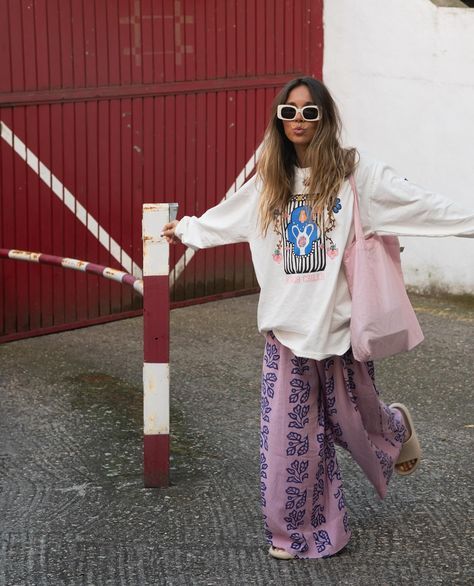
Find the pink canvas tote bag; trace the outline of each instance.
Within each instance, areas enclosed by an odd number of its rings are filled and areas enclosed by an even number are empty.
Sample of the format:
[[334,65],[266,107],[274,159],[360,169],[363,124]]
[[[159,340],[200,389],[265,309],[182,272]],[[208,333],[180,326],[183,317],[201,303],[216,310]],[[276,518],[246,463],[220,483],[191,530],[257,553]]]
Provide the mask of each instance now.
[[358,193],[353,175],[349,179],[354,194],[353,215],[355,234],[353,242],[346,248],[343,260],[346,275],[352,299],[351,328],[351,342],[353,354],[357,361],[366,361],[387,357],[401,352],[410,350],[420,343],[424,337],[406,292],[401,266],[399,239],[395,236],[382,236],[374,233],[364,238],[360,217]]

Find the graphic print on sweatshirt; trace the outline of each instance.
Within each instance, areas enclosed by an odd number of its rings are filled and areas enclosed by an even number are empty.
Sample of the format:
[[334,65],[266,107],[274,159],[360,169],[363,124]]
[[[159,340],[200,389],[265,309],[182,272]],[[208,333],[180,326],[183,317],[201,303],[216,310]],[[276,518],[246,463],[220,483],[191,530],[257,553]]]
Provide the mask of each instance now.
[[[326,267],[327,257],[334,258],[339,253],[332,239],[326,231],[322,229],[319,220],[319,216],[312,216],[310,208],[304,195],[296,195],[291,198],[285,214],[280,215],[277,230],[279,240],[272,258],[279,264],[283,259],[283,267],[286,274],[300,274],[324,271]],[[333,209],[334,214],[339,212],[342,207],[338,198]]]

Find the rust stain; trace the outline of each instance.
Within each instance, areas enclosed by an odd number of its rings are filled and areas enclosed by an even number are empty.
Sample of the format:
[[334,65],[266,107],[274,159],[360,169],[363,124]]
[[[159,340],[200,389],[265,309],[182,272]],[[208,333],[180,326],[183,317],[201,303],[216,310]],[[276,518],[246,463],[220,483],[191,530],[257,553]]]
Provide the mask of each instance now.
[[156,416],[151,415],[146,417],[144,428],[147,434],[153,433],[159,434],[163,434],[168,435],[170,427],[168,422],[162,422],[158,425]]
[[69,266],[67,267],[73,266],[79,269],[80,268],[81,269],[86,266],[88,262],[76,259],[72,259],[66,258],[62,260],[62,265],[65,266]]
[[35,262],[39,262],[39,258],[41,254],[42,253],[37,253],[19,250],[12,250],[11,253],[11,258],[14,258],[18,260],[22,260]]
[[148,382],[147,380],[147,385],[145,390],[147,394],[151,394],[155,392],[156,392],[156,382],[153,377],[149,377]]
[[162,242],[164,238],[160,233],[160,237],[157,238],[156,236],[148,235],[143,236],[143,240],[148,242],[149,241],[153,243],[160,243]]
[[122,271],[121,271],[108,267],[107,266],[104,270],[103,274],[106,278],[108,276],[114,278],[120,277],[118,278],[120,278],[127,274]]

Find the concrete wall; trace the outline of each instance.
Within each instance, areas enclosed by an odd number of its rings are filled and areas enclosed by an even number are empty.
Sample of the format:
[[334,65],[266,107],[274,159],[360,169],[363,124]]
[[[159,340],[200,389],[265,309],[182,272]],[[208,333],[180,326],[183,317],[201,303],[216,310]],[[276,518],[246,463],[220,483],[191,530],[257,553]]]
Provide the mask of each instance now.
[[[326,0],[324,14],[325,38],[324,79],[339,105],[345,127],[344,142],[365,150],[377,158],[388,162],[412,181],[450,197],[470,209],[474,209],[474,9],[439,6],[427,0],[364,0],[358,3],[351,0]],[[455,293],[474,293],[474,239],[458,238],[404,238],[406,249],[402,256],[407,285],[422,290],[438,290]]]

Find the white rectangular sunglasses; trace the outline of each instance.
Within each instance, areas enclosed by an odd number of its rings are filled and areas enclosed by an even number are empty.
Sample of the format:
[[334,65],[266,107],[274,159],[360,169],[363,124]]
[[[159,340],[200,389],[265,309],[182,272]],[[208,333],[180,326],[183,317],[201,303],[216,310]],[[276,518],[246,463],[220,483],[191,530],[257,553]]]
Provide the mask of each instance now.
[[286,121],[290,121],[295,120],[298,113],[300,113],[304,121],[318,121],[321,117],[321,113],[319,107],[316,105],[308,105],[301,108],[297,108],[296,106],[286,104],[282,104],[277,106],[277,117],[282,120]]

